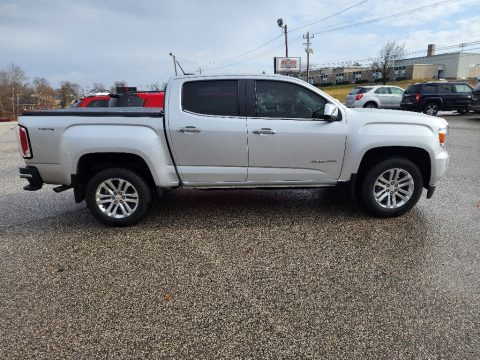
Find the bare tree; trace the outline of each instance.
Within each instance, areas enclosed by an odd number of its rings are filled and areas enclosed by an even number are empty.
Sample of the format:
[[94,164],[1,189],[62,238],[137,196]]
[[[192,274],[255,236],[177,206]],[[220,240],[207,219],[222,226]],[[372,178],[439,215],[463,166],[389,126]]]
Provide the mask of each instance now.
[[405,52],[405,45],[398,45],[395,41],[389,42],[384,46],[383,46],[379,53],[378,60],[372,63],[372,70],[381,73],[384,85],[393,72],[396,60],[400,59],[404,56]]
[[149,90],[156,91],[164,91],[165,87],[166,87],[166,83],[159,83],[158,82],[151,84],[147,85],[147,87]]
[[73,83],[69,81],[62,81],[60,84],[60,88],[56,90],[57,94],[57,97],[60,101],[60,107],[64,108],[71,104],[75,100],[81,96],[82,92],[80,85]]
[[91,91],[94,92],[103,92],[108,91],[107,87],[102,83],[100,82],[95,82],[92,84]]
[[57,104],[55,98],[55,92],[46,79],[37,77],[33,81],[33,95],[36,100],[36,109],[43,109],[41,110],[49,109],[53,109],[57,107]]
[[10,116],[17,118],[19,110],[19,98],[25,96],[29,89],[28,83],[28,79],[22,68],[12,63],[6,70],[0,70],[0,111],[2,112],[2,116]]

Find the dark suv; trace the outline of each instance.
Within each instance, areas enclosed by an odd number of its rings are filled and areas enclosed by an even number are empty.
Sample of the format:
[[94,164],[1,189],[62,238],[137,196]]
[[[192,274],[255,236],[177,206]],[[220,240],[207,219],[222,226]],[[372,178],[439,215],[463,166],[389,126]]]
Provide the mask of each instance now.
[[403,96],[400,106],[403,109],[412,111],[423,112],[429,115],[435,116],[439,110],[456,110],[460,113],[465,113],[469,110],[471,103],[473,89],[466,82],[428,82],[426,83],[418,83],[410,85],[406,90]]

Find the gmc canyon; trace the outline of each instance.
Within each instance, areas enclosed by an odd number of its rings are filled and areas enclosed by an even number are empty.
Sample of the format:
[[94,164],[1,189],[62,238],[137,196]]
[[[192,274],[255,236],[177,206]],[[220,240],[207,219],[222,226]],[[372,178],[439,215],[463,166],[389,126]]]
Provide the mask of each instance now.
[[165,109],[139,108],[79,109],[31,112],[20,117],[18,130],[20,149],[27,166],[20,169],[20,176],[29,181],[24,190],[39,190],[44,183],[60,185],[53,189],[57,192],[73,188],[76,202],[85,201],[92,214],[105,224],[116,226],[131,225],[144,218],[155,195],[172,188],[183,187],[203,189],[248,188],[313,188],[348,183],[365,209],[375,216],[384,217],[398,216],[410,210],[419,200],[423,188],[427,188],[427,198],[431,197],[439,180],[445,173],[449,158],[445,146],[448,123],[443,119],[411,112],[371,109],[350,109],[317,88],[299,79],[275,75],[205,76],[177,76],[168,81],[165,96]]

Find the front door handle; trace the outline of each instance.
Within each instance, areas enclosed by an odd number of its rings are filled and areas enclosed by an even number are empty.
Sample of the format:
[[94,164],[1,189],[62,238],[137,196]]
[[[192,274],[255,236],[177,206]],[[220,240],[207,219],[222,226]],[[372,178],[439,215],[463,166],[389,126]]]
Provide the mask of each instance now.
[[260,129],[256,129],[252,131],[253,134],[266,135],[271,135],[276,134],[276,131],[269,128],[262,128]]
[[202,131],[194,126],[185,126],[187,127],[182,127],[177,129],[177,132],[183,133],[190,134],[200,133]]

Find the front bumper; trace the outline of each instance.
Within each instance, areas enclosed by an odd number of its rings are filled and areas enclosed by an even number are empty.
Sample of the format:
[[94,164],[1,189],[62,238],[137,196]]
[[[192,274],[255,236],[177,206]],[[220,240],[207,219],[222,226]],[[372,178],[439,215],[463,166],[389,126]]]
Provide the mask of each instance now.
[[22,188],[25,190],[29,191],[33,191],[40,190],[41,189],[43,185],[43,181],[37,168],[32,166],[25,166],[27,167],[19,168],[19,174],[20,178],[27,179],[29,183]]

